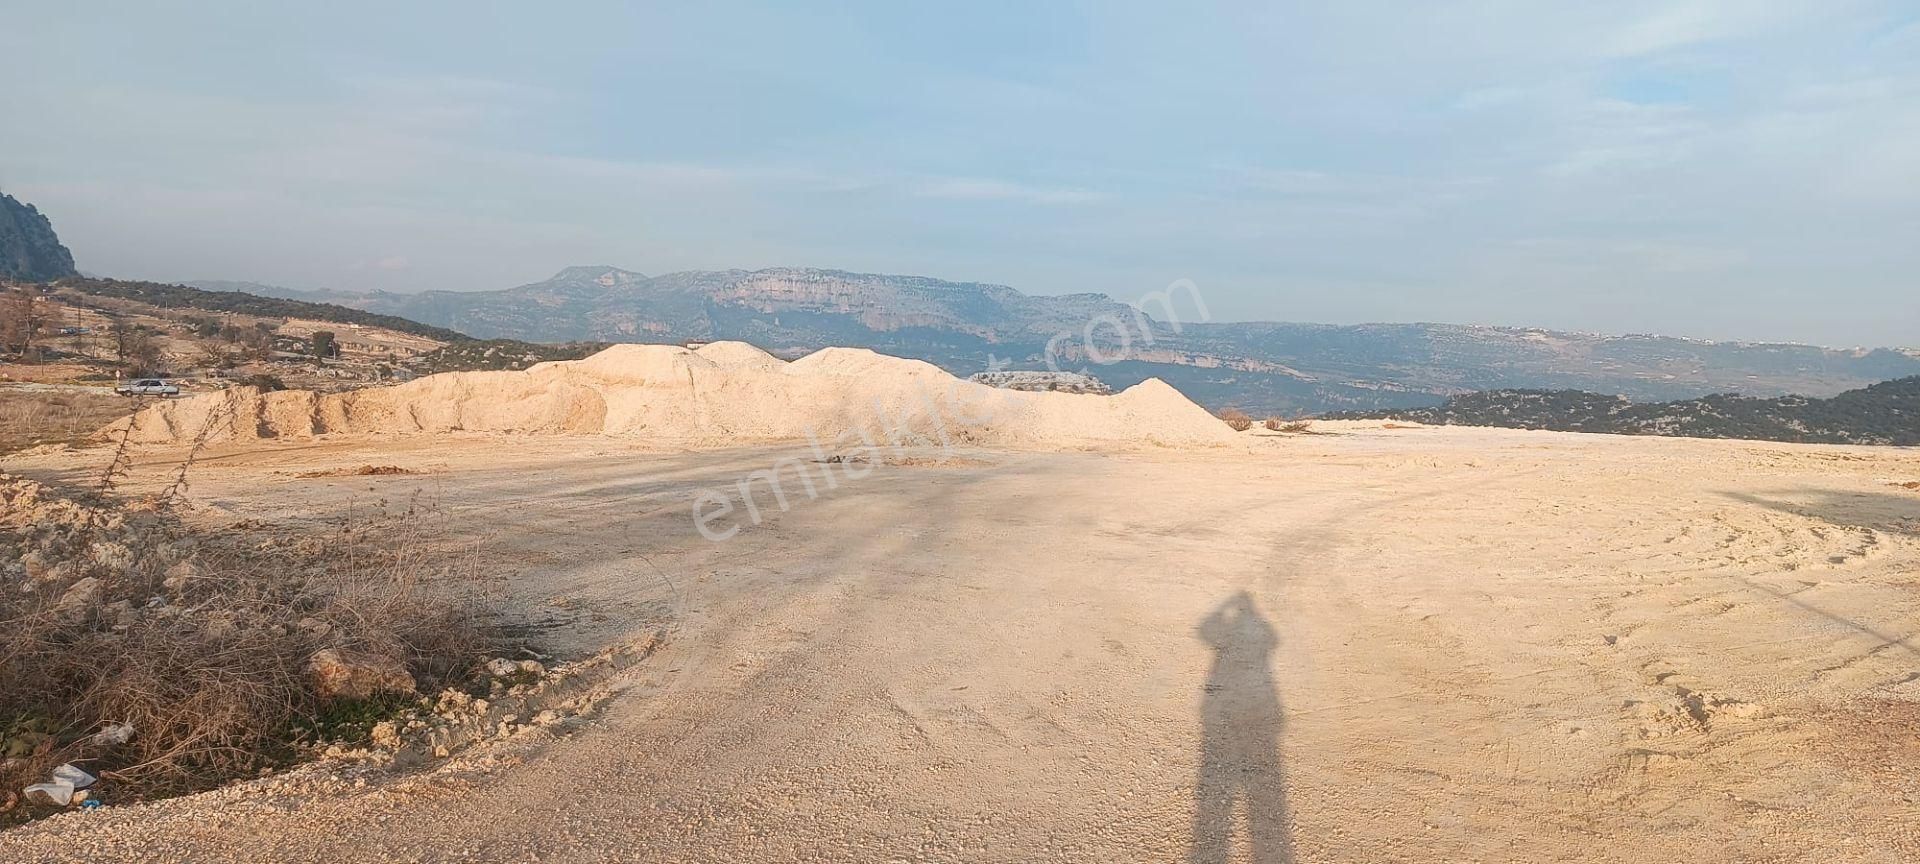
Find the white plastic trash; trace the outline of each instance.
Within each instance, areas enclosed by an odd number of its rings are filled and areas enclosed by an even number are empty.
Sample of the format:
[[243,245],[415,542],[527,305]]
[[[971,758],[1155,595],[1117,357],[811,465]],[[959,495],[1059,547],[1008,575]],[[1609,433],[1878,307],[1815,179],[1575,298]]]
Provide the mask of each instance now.
[[115,746],[127,743],[134,736],[134,728],[129,724],[118,723],[109,725],[97,732],[92,737],[93,743],[100,746]]
[[85,771],[69,763],[61,765],[52,770],[51,775],[54,783],[66,783],[74,790],[89,788],[97,782],[97,778]]
[[66,807],[71,802],[75,789],[72,784],[65,781],[57,780],[52,782],[31,785],[24,788],[23,792],[28,801],[49,806]]

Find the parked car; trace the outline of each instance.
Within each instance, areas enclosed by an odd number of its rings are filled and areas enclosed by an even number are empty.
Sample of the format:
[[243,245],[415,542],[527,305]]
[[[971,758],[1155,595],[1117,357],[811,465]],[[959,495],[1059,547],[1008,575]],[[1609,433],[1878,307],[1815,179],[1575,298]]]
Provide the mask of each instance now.
[[117,394],[129,396],[176,396],[181,392],[178,387],[161,379],[137,379],[117,384],[114,390]]

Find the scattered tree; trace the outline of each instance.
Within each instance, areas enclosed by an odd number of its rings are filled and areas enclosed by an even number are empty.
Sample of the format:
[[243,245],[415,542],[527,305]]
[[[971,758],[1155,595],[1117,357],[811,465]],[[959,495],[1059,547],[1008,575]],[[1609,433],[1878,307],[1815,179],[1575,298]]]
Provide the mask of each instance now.
[[251,360],[262,361],[271,359],[274,354],[274,329],[270,323],[260,322],[249,328],[237,328],[236,339],[242,345],[242,355]]
[[235,354],[231,343],[218,339],[202,339],[196,343],[202,364],[208,368],[228,369],[236,365]]
[[319,330],[311,334],[312,355],[318,359],[327,359],[337,357],[339,353],[337,340],[333,331]]
[[133,377],[155,374],[159,371],[163,354],[159,344],[151,330],[145,326],[116,321],[109,328],[115,343],[116,358],[127,374]]
[[40,337],[57,329],[56,318],[57,308],[34,286],[23,286],[7,290],[0,298],[0,350],[16,355],[24,362],[35,362],[41,357],[37,343]]

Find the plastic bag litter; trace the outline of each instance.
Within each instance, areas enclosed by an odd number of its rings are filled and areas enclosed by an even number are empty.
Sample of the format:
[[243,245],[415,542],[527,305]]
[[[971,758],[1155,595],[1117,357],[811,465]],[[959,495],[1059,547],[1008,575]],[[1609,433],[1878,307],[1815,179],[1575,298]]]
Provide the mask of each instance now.
[[76,789],[70,783],[63,781],[54,781],[46,783],[34,784],[26,787],[22,790],[28,800],[42,805],[62,807],[68,806]]
[[97,778],[82,769],[69,763],[60,765],[52,770],[51,775],[54,782],[65,782],[76,790],[89,788],[97,782]]
[[92,743],[101,746],[115,746],[127,743],[134,735],[134,728],[129,724],[118,723],[109,725],[92,735]]

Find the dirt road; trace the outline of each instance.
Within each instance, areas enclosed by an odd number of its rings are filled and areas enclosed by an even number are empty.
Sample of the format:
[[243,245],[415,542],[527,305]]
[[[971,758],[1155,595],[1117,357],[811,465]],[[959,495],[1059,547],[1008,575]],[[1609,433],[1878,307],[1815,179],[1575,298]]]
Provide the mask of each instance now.
[[[209,524],[245,517],[294,525],[417,496],[511,576],[511,605],[568,652],[665,627],[670,637],[583,730],[551,740],[505,770],[294,799],[196,798],[64,816],[0,836],[0,859],[115,861],[1303,861],[1906,861],[1920,858],[1920,593],[1920,494],[1894,484],[1920,479],[1920,452],[1451,429],[1345,429],[1340,434],[1262,438],[1243,453],[969,453],[964,461],[879,467],[810,499],[789,482],[790,509],[708,523],[741,530],[719,543],[696,530],[690,502],[800,449],[658,454],[606,439],[333,442],[220,454],[200,467],[192,492]],[[300,472],[365,463],[405,465],[426,474],[302,479]],[[84,458],[48,455],[8,468],[42,478],[79,470]]]

